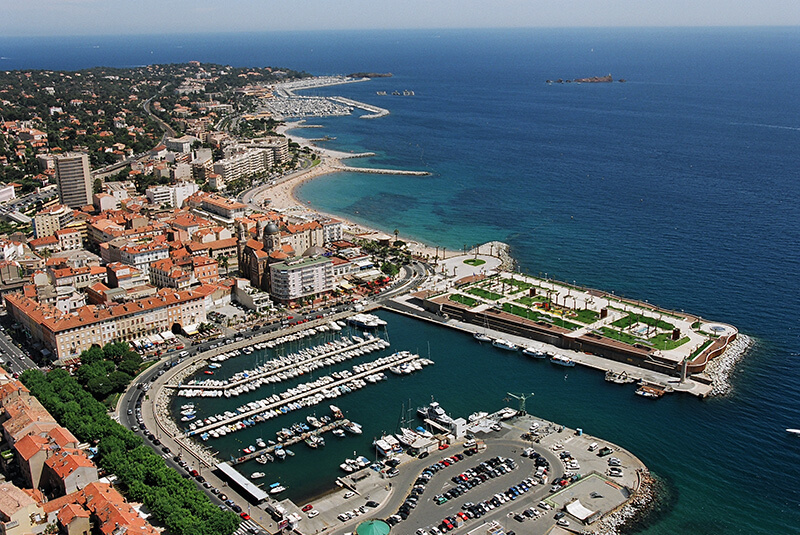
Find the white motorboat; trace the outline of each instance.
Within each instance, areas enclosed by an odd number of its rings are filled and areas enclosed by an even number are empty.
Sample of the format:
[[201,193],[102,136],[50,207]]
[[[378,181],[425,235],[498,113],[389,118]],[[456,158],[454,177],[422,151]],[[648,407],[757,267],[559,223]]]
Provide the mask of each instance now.
[[483,342],[492,342],[492,341],[491,337],[490,337],[484,333],[479,332],[475,332],[474,334],[473,332],[473,337],[476,341]]
[[506,350],[512,351],[516,351],[518,348],[516,345],[509,341],[504,339],[498,338],[493,341],[492,344],[495,347]]
[[255,472],[251,474],[250,478],[253,479],[257,479],[261,478],[265,476],[265,473],[261,472]]

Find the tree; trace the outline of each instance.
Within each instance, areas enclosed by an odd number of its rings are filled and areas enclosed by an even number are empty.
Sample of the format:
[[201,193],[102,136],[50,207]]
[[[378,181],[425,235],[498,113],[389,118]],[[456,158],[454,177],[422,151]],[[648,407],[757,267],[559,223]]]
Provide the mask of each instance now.
[[229,260],[228,256],[223,255],[218,258],[218,263],[220,267],[225,269],[225,273],[227,277],[228,272]]

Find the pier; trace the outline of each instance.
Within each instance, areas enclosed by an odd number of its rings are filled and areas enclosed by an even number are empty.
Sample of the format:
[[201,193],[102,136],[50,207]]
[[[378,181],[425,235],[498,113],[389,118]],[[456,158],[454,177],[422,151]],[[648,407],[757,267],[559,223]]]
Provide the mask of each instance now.
[[[187,433],[187,436],[198,436],[203,433],[224,426],[233,424],[264,412],[274,411],[287,404],[294,403],[319,394],[324,390],[329,390],[363,378],[401,364],[419,359],[419,355],[410,353],[406,354],[399,353],[389,357],[385,357],[372,362],[359,365],[360,371],[341,379],[336,379],[316,387],[294,394],[286,392],[280,395],[280,400],[267,403],[265,399],[258,407],[240,413],[234,416],[225,418],[205,425]],[[298,385],[297,390],[303,385]],[[400,358],[391,358],[396,356]]]
[[311,435],[320,435],[324,433],[351,423],[349,420],[336,420],[317,429],[293,436],[278,444],[268,446],[257,450],[248,454],[243,455],[230,461],[230,465],[238,465],[256,458],[264,454],[271,454],[278,448],[285,448],[296,444],[303,441]]
[[363,168],[347,166],[332,166],[333,169],[348,172],[373,174],[392,175],[419,176],[430,176],[432,173],[425,171],[401,170],[374,168]]
[[390,114],[389,110],[350,99],[343,97],[329,97],[330,100],[355,108],[361,109],[371,113],[370,114],[361,116],[362,119],[370,119],[379,118]]

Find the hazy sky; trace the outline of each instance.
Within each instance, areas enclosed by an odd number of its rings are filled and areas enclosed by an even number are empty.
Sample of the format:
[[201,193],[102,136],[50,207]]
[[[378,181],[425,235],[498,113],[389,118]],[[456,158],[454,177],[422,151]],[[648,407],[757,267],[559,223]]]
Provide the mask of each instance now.
[[531,27],[617,26],[721,26],[800,25],[800,0],[517,0],[158,0],[0,0],[0,36],[136,34],[327,29]]

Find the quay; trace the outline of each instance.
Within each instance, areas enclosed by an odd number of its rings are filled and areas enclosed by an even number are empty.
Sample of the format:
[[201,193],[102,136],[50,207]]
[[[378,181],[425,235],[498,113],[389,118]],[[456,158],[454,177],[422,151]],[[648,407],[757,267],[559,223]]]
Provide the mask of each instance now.
[[[361,349],[365,351],[371,351],[377,349],[383,349],[389,346],[388,342],[380,338],[368,337],[359,342],[355,342],[351,344],[320,355],[314,356],[275,368],[241,378],[221,385],[207,384],[166,384],[164,388],[170,388],[179,391],[192,390],[213,391],[227,391],[249,383],[272,377],[303,365],[307,365],[339,355],[346,352]],[[205,365],[204,361],[201,366]]]
[[334,429],[350,424],[350,420],[335,420],[317,429],[293,436],[278,444],[268,446],[250,453],[231,460],[229,464],[233,466],[243,463],[256,458],[263,454],[273,453],[278,447],[285,448],[296,444],[303,441],[311,435],[318,436]]
[[[387,357],[359,365],[360,368],[366,368],[347,377],[329,382],[293,395],[289,394],[285,397],[281,394],[281,400],[261,405],[257,408],[246,411],[225,419],[205,425],[187,433],[187,436],[195,436],[222,426],[232,424],[267,411],[273,411],[285,405],[299,401],[319,394],[324,390],[328,390],[385,370],[401,364],[419,359],[419,355],[409,353],[404,355],[396,354],[399,358],[391,358]],[[378,361],[385,361],[379,364],[373,365]]]
[[362,119],[370,119],[379,118],[390,114],[389,110],[357,101],[348,98],[336,96],[338,97],[329,97],[329,99],[351,107],[361,109],[371,113],[370,114],[361,116]]

